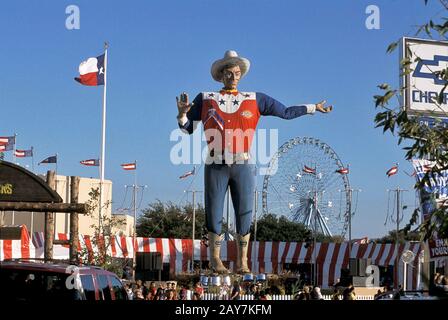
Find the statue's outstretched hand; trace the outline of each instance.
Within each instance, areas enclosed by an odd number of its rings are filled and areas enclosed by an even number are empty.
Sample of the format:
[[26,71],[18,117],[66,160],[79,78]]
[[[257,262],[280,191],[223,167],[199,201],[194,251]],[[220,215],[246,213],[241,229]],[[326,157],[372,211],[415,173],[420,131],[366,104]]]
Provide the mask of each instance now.
[[332,111],[333,107],[333,106],[324,107],[326,100],[324,100],[316,104],[316,111],[318,111],[322,113],[328,113]]
[[176,99],[179,115],[184,115],[191,109],[192,105],[193,104],[189,104],[188,94],[184,92],[180,94],[180,97],[177,97],[176,95]]

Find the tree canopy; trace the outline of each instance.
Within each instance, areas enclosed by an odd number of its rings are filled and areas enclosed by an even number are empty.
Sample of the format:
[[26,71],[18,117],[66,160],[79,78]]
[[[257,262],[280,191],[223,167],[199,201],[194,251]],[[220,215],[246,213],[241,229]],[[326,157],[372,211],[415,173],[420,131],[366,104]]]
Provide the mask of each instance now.
[[[193,208],[191,204],[187,204],[183,206],[176,205],[170,202],[164,203],[159,200],[149,204],[137,222],[137,235],[142,237],[167,238],[191,238],[192,234],[192,226]],[[313,240],[312,232],[300,223],[288,220],[286,217],[268,214],[261,217],[257,222],[257,241],[285,241],[296,242],[307,241],[309,242]],[[207,232],[205,226],[205,214],[204,207],[199,205],[196,209],[195,216],[196,216],[195,239],[201,239]],[[320,242],[327,242],[331,241],[338,242],[342,242],[343,238],[338,236],[330,237],[323,236],[322,234],[316,234],[316,240]],[[251,224],[251,240],[254,240],[254,223]],[[226,226],[224,223],[222,231],[226,232]]]
[[[385,82],[377,86],[383,92],[379,95],[374,96],[375,106],[380,109],[375,118],[376,127],[383,128],[383,132],[388,132],[398,136],[398,143],[406,151],[405,158],[409,160],[416,158],[431,160],[435,164],[425,175],[421,181],[416,183],[415,188],[421,192],[434,175],[448,169],[448,127],[437,125],[430,127],[421,125],[416,117],[409,116],[403,105],[394,103],[396,97],[398,101],[403,101],[400,99],[407,87],[394,88]],[[424,240],[436,235],[441,238],[448,238],[448,202],[439,202],[428,219],[419,224],[420,209],[415,210],[410,221],[403,230],[406,234],[416,225],[416,229]],[[414,36],[425,34],[428,39],[447,40],[446,33],[448,29],[448,20],[445,16],[438,21],[431,20],[419,26]],[[445,83],[438,94],[436,105],[441,111],[445,90],[448,85],[448,67],[439,71],[433,71],[434,75]],[[420,61],[422,57],[412,56],[409,52],[409,57],[402,60],[400,64],[402,76],[409,74],[413,71],[411,67],[412,63]],[[400,40],[390,44],[386,50],[389,54],[396,49]],[[448,4],[444,1],[440,1],[445,14],[448,10]],[[443,116],[448,118],[448,113],[444,112]],[[429,0],[424,0],[425,6]]]

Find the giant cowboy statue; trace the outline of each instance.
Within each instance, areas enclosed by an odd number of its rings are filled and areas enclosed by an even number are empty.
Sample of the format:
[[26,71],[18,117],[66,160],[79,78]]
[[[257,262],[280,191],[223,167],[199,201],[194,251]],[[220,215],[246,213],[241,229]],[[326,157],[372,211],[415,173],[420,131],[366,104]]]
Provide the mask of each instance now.
[[250,273],[247,261],[247,256],[253,207],[253,198],[255,187],[255,164],[250,161],[250,149],[254,131],[261,115],[279,117],[285,119],[292,119],[307,114],[312,114],[316,111],[327,113],[331,111],[332,107],[324,107],[325,101],[315,104],[302,105],[286,107],[281,103],[263,93],[253,92],[240,92],[237,88],[239,81],[248,71],[251,63],[245,58],[241,57],[234,51],[227,51],[222,59],[215,61],[211,68],[211,74],[214,80],[223,83],[224,87],[219,92],[203,92],[197,95],[191,104],[185,91],[180,97],[176,97],[178,110],[177,120],[181,129],[192,134],[198,122],[202,121],[208,145],[208,156],[205,167],[205,201],[206,223],[209,234],[209,240],[210,260],[213,271],[221,274],[229,272],[223,264],[220,258],[220,246],[223,238],[221,234],[225,194],[229,186],[236,218],[237,244],[237,258],[236,267],[239,273]]

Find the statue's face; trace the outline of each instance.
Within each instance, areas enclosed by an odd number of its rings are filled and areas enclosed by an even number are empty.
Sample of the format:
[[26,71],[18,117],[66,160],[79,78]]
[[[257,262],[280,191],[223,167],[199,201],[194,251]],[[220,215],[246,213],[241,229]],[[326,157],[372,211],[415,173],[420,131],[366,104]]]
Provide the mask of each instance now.
[[239,81],[241,77],[241,71],[239,66],[233,66],[235,67],[230,67],[223,70],[223,77],[222,81],[224,85],[224,88],[228,90],[233,90],[237,89],[237,86]]

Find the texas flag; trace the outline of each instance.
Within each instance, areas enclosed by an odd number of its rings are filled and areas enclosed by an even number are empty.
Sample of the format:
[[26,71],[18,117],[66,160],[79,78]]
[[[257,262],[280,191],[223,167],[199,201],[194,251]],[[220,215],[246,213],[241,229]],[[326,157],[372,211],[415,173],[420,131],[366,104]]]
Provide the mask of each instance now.
[[80,77],[74,79],[84,85],[91,86],[95,86],[104,85],[104,77],[105,73],[104,62],[105,55],[104,54],[95,58],[93,57],[89,58],[85,61],[84,61],[79,65],[79,69]]

